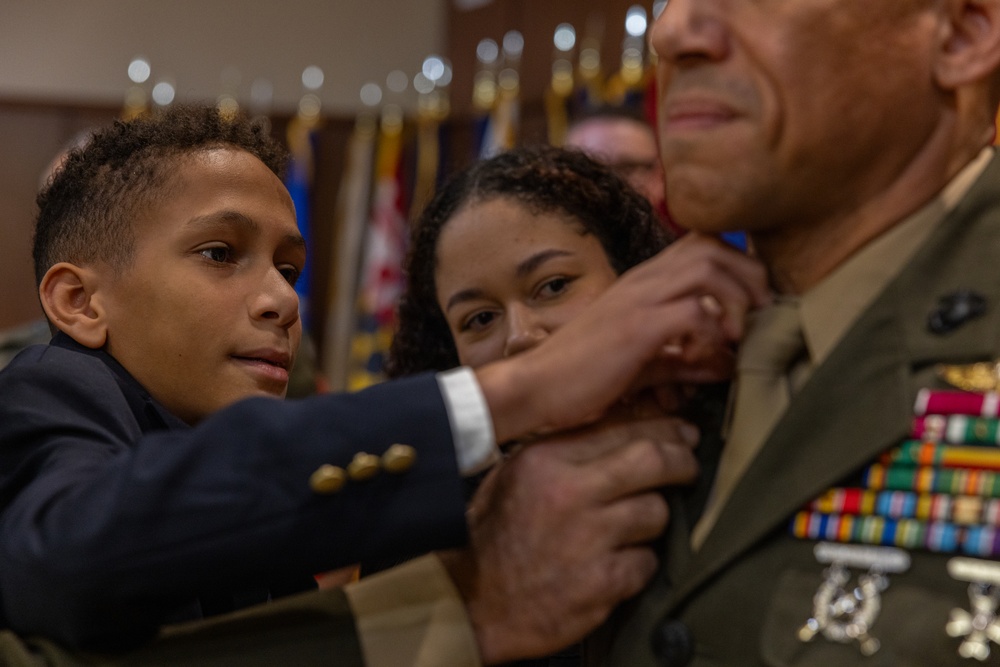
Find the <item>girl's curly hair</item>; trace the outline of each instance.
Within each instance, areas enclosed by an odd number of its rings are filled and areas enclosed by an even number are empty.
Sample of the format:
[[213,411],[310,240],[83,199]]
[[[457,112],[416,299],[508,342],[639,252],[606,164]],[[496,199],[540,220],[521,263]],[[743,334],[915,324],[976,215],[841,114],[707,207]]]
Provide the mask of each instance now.
[[437,241],[444,226],[462,207],[498,198],[512,199],[536,213],[553,212],[566,214],[580,222],[586,231],[598,239],[617,274],[651,257],[667,245],[669,237],[648,202],[608,168],[579,152],[546,146],[515,149],[477,163],[453,176],[438,192],[415,223],[404,270],[406,285],[398,307],[398,326],[384,370],[390,378],[431,370],[445,370],[459,365],[458,355],[444,315],[437,301],[435,277]]

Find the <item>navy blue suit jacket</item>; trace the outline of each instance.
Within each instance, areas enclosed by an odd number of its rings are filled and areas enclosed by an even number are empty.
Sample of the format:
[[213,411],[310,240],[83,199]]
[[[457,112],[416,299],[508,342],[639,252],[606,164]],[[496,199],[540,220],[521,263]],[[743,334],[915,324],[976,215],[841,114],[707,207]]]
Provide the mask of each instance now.
[[[3,624],[21,633],[38,633],[75,646],[140,641],[195,601],[278,584],[363,560],[400,557],[461,544],[466,538],[463,492],[446,411],[436,379],[430,374],[384,384],[356,394],[327,395],[296,401],[255,398],[236,403],[191,429],[164,409],[108,354],[84,348],[60,333],[51,344],[27,349],[0,373],[0,600]],[[318,496],[309,486],[310,474],[323,464],[346,466],[359,450],[378,455],[397,442],[413,445],[418,452],[416,464],[404,474],[382,473],[364,482],[349,481],[339,493]]]

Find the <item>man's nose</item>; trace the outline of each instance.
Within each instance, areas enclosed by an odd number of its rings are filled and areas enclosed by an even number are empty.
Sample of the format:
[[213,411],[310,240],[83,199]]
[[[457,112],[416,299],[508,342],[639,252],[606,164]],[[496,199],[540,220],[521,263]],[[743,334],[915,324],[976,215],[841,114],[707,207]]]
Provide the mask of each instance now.
[[677,65],[682,65],[696,59],[715,60],[723,58],[728,52],[728,34],[720,13],[717,8],[718,0],[670,0],[652,26],[650,34],[650,47],[660,60]]

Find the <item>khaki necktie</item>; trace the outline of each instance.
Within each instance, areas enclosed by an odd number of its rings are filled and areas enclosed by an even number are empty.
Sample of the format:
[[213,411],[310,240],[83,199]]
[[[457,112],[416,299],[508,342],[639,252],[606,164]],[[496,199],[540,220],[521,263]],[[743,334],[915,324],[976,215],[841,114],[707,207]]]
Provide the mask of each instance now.
[[792,364],[806,350],[800,323],[797,301],[779,301],[753,314],[748,332],[740,348],[735,383],[735,399],[732,405],[733,413],[714,484],[705,509],[692,534],[692,547],[697,550],[701,546],[730,494],[789,403],[790,391],[788,373]]

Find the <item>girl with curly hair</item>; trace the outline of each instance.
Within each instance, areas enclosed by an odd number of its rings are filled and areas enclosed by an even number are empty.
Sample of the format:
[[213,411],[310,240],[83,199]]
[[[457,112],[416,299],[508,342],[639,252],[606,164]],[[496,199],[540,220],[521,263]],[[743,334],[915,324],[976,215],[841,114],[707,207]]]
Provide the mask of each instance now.
[[399,325],[385,370],[392,377],[465,365],[478,366],[532,347],[591,301],[627,269],[647,259],[667,245],[668,238],[648,202],[611,171],[580,152],[542,146],[513,150],[476,164],[452,177],[432,200],[416,223],[405,267],[407,282],[399,307]]

